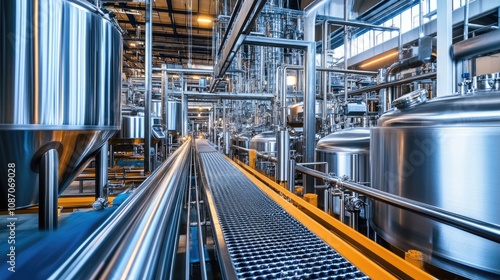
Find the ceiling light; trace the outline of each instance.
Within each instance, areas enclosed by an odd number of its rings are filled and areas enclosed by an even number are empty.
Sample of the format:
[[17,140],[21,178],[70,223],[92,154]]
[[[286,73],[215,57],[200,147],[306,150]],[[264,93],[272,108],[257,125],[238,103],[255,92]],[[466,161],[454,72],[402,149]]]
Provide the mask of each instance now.
[[131,48],[132,47],[136,47],[136,44],[134,43],[130,43]]
[[212,22],[212,18],[207,16],[198,16],[197,22],[198,21],[200,23],[210,23]]

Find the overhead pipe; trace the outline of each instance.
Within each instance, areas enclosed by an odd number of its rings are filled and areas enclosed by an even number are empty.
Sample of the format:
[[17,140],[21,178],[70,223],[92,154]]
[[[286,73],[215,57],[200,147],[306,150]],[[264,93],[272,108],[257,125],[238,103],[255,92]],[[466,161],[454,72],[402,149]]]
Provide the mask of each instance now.
[[149,174],[151,171],[151,140],[152,134],[151,111],[152,87],[152,4],[152,0],[146,0],[145,9],[145,65],[145,102],[144,131],[144,170],[145,174]]
[[144,181],[129,198],[120,205],[99,228],[94,231],[72,255],[51,275],[48,279],[74,279],[78,278],[89,279],[101,278],[112,279],[124,277],[135,279],[172,279],[173,275],[175,255],[178,244],[178,236],[184,189],[187,184],[191,151],[191,141],[187,141]]
[[424,203],[399,196],[379,190],[373,187],[368,187],[354,182],[342,180],[342,178],[330,176],[326,173],[309,168],[300,165],[296,165],[296,171],[321,179],[330,184],[337,184],[341,187],[354,192],[367,196],[396,207],[413,212],[443,223],[493,241],[500,243],[500,225],[493,224],[468,217],[447,211],[435,206]]
[[394,86],[396,86],[420,80],[432,79],[436,79],[437,73],[435,72],[430,72],[432,73],[428,73],[411,77],[391,82],[383,83],[378,85],[370,86],[355,90],[349,92],[349,95],[357,95],[362,94],[368,92],[375,91],[386,88]]
[[323,72],[342,73],[355,74],[362,75],[377,76],[378,74],[379,73],[375,71],[357,70],[345,69],[325,68],[321,67],[317,67],[316,70],[317,71]]

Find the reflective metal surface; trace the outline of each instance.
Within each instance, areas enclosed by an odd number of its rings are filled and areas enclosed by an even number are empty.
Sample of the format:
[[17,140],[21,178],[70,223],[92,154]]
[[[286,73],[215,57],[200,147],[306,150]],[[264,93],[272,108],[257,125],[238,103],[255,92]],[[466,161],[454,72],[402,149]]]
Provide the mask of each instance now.
[[[500,225],[500,218],[497,205],[500,192],[498,185],[500,181],[500,148],[498,144],[500,140],[500,92],[491,92],[470,96],[453,96],[435,99],[408,109],[394,110],[385,114],[380,118],[378,127],[372,129],[371,148],[372,186],[390,193],[438,207],[442,209],[493,224]],[[374,202],[372,225],[380,236],[401,250],[416,249],[424,252],[431,263],[467,277],[474,277],[479,269],[500,276],[500,244],[396,208],[380,202]]]
[[51,275],[48,279],[120,279],[124,278],[137,279],[173,279],[175,254],[177,250],[180,219],[185,189],[188,183],[191,154],[191,141],[187,141],[142,183],[131,196],[119,206],[100,227],[96,229],[74,253]]
[[[328,162],[328,168],[326,173],[333,174],[340,177],[346,176],[351,180],[357,182],[366,183],[370,181],[370,160],[369,156],[370,138],[370,128],[354,128],[337,131],[319,140],[316,147],[316,162]],[[325,200],[325,210],[331,214],[339,215],[339,220],[344,221],[344,206],[343,199],[339,196],[329,196],[323,197],[323,193],[319,193],[319,201]],[[324,165],[317,166],[324,171]]]
[[[122,128],[117,135],[118,138],[131,139],[144,138],[144,129],[145,121],[144,116],[130,116],[124,115],[126,116],[122,116]],[[158,126],[161,122],[161,118],[156,117],[152,117],[151,120],[152,126]]]
[[[38,203],[38,174],[30,165],[37,164],[39,154],[47,150],[47,146],[57,146],[59,158],[59,192],[61,192],[97,149],[116,131],[120,129],[120,105],[122,38],[115,26],[86,2],[64,0],[44,1],[27,1],[5,0],[0,3],[0,79],[0,160],[3,165],[13,161],[23,175],[16,177],[16,198],[17,208]],[[7,181],[1,181],[0,209],[6,209]]]
[[240,147],[244,148],[249,149],[250,145],[250,138],[251,138],[250,134],[246,133],[241,133],[233,137],[233,144]]
[[[268,131],[255,135],[250,141],[250,149],[254,149],[261,153],[274,157],[276,157],[277,153],[276,132],[274,131]],[[269,161],[265,160],[259,160],[257,166],[260,170],[264,171],[270,175],[272,174],[271,170],[270,170],[273,166]]]
[[287,181],[288,179],[289,166],[290,154],[290,138],[289,134],[287,130],[281,130],[276,133],[277,147],[277,152],[276,156],[277,160],[275,178],[278,181]]
[[476,77],[477,89],[480,90],[500,90],[500,73],[493,73],[491,74],[486,74]]
[[124,139],[133,138],[144,138],[144,116],[122,116],[122,128],[119,133],[119,138],[126,138]]
[[[291,122],[303,122],[304,116],[304,102],[300,102],[289,106],[290,114],[288,117],[288,121]],[[314,111],[317,117],[321,115],[323,110],[322,106],[323,102],[322,100],[317,100],[315,104],[315,111]]]
[[250,140],[250,148],[253,149],[257,150],[259,152],[263,152],[272,154],[274,157],[277,150],[276,145],[276,132],[274,131],[267,131],[256,135]]
[[168,103],[168,115],[166,121],[167,127],[169,131],[181,131],[182,123],[182,119],[181,112],[182,114],[181,106],[181,102],[169,100]]
[[[327,173],[333,173],[337,176],[346,176],[352,179],[357,177],[360,182],[369,182],[370,174],[369,149],[370,147],[370,128],[352,128],[335,132],[319,140],[316,149],[316,161],[321,162],[328,162],[329,169]],[[357,175],[353,176],[352,167],[352,155],[358,155]]]

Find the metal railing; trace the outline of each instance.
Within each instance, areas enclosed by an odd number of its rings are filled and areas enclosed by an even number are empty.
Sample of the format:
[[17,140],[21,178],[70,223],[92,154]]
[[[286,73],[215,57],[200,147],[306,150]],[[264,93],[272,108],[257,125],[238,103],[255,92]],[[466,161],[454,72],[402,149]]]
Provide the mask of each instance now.
[[188,180],[191,149],[191,141],[186,141],[174,154],[148,177],[138,188],[135,193],[122,204],[51,276],[50,279],[93,279],[97,278],[114,279],[172,279],[174,259],[178,244],[178,235],[180,224],[180,214],[182,209],[183,197]]
[[329,176],[328,174],[309,168],[299,165],[295,166],[296,171],[324,180],[327,183],[336,184],[340,187],[366,196],[399,208],[413,212],[443,223],[496,242],[500,242],[500,226],[447,211],[443,209],[417,201],[402,197],[373,188],[370,188],[354,182],[343,180],[342,178]]

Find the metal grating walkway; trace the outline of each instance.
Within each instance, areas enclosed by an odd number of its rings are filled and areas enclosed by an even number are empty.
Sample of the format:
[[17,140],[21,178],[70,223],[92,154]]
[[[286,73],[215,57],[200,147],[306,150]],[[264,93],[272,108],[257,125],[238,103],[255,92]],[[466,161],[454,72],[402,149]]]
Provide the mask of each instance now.
[[247,177],[220,154],[209,148],[207,142],[197,141],[197,148],[202,166],[207,177],[208,186],[213,197],[218,218],[231,260],[238,278],[244,279],[370,279],[293,217],[255,186]]

